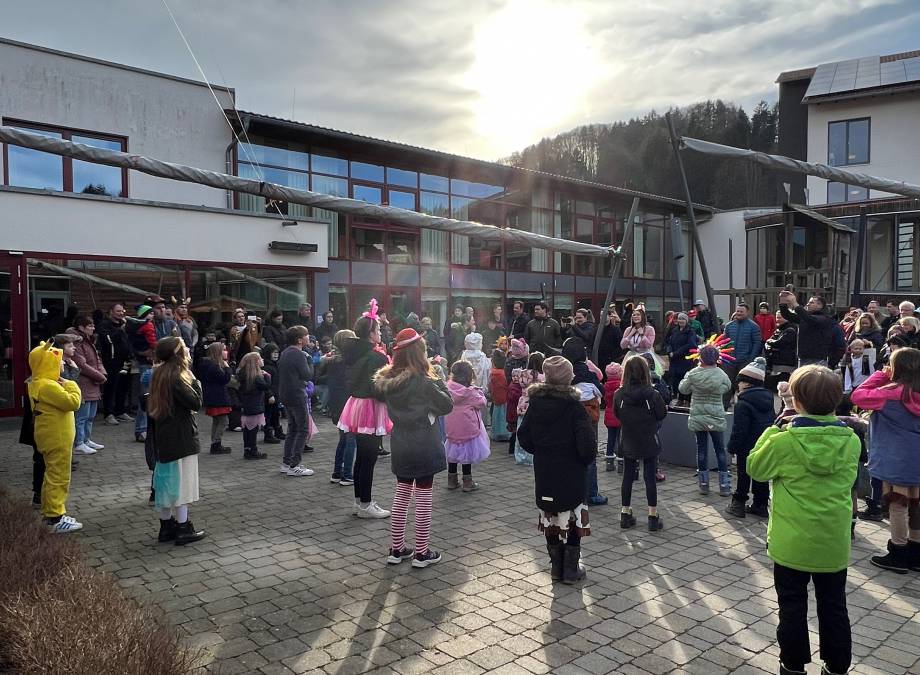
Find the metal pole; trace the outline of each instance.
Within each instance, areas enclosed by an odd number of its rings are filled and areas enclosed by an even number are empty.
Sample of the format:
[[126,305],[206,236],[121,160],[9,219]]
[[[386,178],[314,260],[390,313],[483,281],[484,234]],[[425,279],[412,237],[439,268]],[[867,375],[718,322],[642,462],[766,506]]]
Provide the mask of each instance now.
[[714,299],[704,256],[697,229],[696,219],[686,175],[679,148],[680,140],[675,131],[670,113],[665,114],[669,131],[672,148],[678,166],[690,224],[690,228],[694,243],[694,247],[696,251],[708,305],[710,312],[715,312]]
[[853,284],[853,289],[850,306],[858,307],[862,306],[860,301],[863,271],[863,261],[865,253],[866,240],[867,236],[867,212],[863,205],[860,209],[859,221],[857,235],[857,249],[855,271],[855,278]]
[[[626,255],[624,251],[627,250],[637,214],[640,200],[634,197],[624,228],[623,239],[614,256],[611,267],[611,277],[602,311],[604,317],[614,294],[616,282],[619,276],[621,267]],[[598,359],[600,342],[602,337],[603,327],[597,324],[592,354],[593,361],[597,363]]]
[[682,244],[682,235],[681,220],[678,218],[672,218],[671,225],[672,247],[672,251],[675,268],[675,277],[677,281],[679,297],[679,305],[680,311],[684,311],[686,307],[684,300],[682,281],[680,274],[680,268],[679,261],[685,257],[684,248]]

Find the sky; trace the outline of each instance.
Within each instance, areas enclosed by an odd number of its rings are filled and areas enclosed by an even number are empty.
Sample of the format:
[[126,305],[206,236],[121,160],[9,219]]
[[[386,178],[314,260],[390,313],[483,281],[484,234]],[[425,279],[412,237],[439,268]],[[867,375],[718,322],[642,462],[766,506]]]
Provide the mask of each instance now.
[[[257,0],[166,0],[209,81],[236,88],[238,109],[251,111],[493,161],[547,137],[583,124],[612,122],[716,97],[742,104],[749,112],[759,100],[776,100],[778,73],[848,58],[920,49],[920,3],[916,0],[642,0]],[[199,80],[201,76],[162,0],[0,0],[0,36]]]

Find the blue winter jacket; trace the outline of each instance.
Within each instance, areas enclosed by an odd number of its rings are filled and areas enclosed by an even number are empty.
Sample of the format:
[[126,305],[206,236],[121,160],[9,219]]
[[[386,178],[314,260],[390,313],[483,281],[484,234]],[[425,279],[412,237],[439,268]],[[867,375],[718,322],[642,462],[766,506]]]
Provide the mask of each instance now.
[[762,346],[762,338],[760,329],[754,321],[748,319],[740,322],[736,320],[730,321],[725,327],[724,333],[733,341],[734,349],[733,355],[739,362],[749,362],[761,354]]

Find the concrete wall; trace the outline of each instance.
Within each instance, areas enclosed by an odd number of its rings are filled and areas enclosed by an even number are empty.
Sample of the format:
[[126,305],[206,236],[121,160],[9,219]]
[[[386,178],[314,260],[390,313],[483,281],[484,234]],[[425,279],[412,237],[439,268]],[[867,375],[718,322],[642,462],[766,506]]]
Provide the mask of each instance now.
[[[744,226],[744,209],[715,213],[711,220],[699,226],[699,234],[712,289],[744,288],[746,284],[746,240]],[[718,294],[715,298],[716,306],[716,314],[727,321],[731,313],[732,299],[728,296]],[[701,298],[705,300],[705,291],[699,263],[695,266],[694,287],[694,299]],[[732,273],[729,279],[729,243],[730,239],[732,243]]]
[[[222,172],[226,171],[225,152],[233,135],[206,85],[135,70],[126,67],[0,41],[0,118],[40,123],[127,137],[128,151],[164,160]],[[226,191],[129,172],[128,198],[181,203],[223,208],[227,206]],[[222,89],[214,89],[222,107],[232,107],[232,93]],[[3,161],[0,152],[0,176]]]
[[[808,161],[827,163],[828,122],[867,117],[871,118],[870,127],[870,163],[841,168],[916,184],[920,183],[920,94],[915,92],[894,96],[859,99],[852,101],[832,102],[809,106],[808,119]],[[827,204],[827,180],[809,176],[807,180],[809,204]],[[869,193],[871,198],[886,196],[888,193],[873,190]]]
[[[3,250],[30,252],[141,258],[163,261],[199,261],[226,264],[240,263],[260,265],[277,265],[292,268],[304,267],[327,268],[328,242],[325,223],[301,220],[296,227],[283,227],[279,217],[188,207],[173,207],[97,197],[7,188],[0,188],[0,212]],[[318,244],[316,253],[279,253],[268,249],[268,243],[274,240]]]

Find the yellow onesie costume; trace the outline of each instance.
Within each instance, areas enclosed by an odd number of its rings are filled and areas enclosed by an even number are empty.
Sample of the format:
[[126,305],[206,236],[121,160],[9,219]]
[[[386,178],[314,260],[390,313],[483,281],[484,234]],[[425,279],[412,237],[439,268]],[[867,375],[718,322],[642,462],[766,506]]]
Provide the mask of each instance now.
[[75,435],[74,413],[81,406],[81,392],[76,382],[60,379],[63,352],[50,341],[41,343],[29,353],[29,364],[32,375],[28,385],[28,392],[34,416],[34,436],[37,449],[44,456],[45,470],[41,496],[41,513],[44,518],[58,518],[64,514],[71,476],[72,447]]

